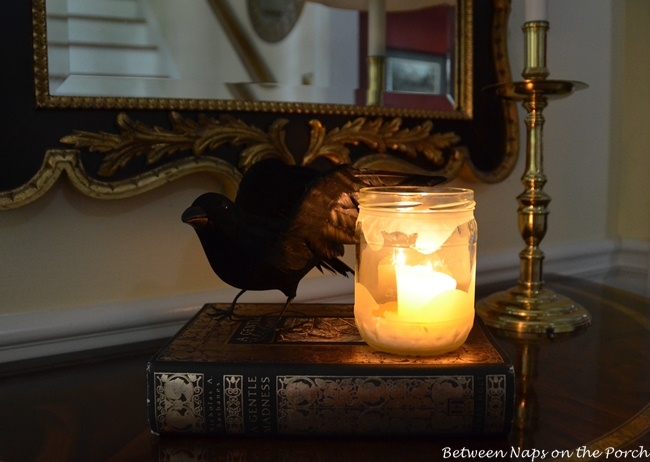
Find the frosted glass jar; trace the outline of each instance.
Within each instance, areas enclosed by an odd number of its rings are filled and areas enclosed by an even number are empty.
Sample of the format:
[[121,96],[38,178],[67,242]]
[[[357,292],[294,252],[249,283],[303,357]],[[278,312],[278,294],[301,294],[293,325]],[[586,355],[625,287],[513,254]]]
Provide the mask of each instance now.
[[465,342],[474,322],[477,226],[473,213],[475,206],[472,189],[437,187],[409,187],[375,187],[361,189],[359,200],[359,214],[356,227],[357,240],[354,313],[356,324],[362,337],[371,347],[385,352],[409,355],[437,355],[455,350]]

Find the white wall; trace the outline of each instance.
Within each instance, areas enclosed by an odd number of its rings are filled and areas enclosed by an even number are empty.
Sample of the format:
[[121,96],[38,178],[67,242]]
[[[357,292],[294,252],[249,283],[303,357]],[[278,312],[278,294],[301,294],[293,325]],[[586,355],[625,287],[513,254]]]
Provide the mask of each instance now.
[[[25,207],[0,214],[0,339],[30,328],[23,315],[29,312],[29,319],[56,319],[62,313],[96,313],[98,306],[118,306],[115,312],[124,313],[145,303],[171,297],[179,304],[191,299],[193,303],[216,301],[216,297],[230,298],[232,290],[220,295],[207,292],[226,287],[211,273],[193,231],[179,221],[180,214],[197,195],[216,186],[209,177],[199,176],[185,179],[140,197],[112,202],[104,202],[82,197],[62,181],[43,198]],[[544,135],[545,171],[549,180],[545,189],[552,197],[549,230],[541,248],[547,251],[547,267],[567,256],[590,253],[608,239],[608,197],[610,190],[610,112],[612,45],[612,7],[620,3],[607,0],[551,0],[548,5],[551,28],[549,35],[548,62],[552,78],[586,81],[591,87],[564,100],[552,102],[545,112],[546,122]],[[519,251],[524,247],[517,230],[516,197],[523,189],[519,179],[524,170],[521,157],[513,175],[504,182],[494,185],[456,182],[473,188],[476,192],[479,229],[479,284],[488,279],[482,275],[497,267],[516,272]],[[513,0],[509,41],[513,74],[518,79],[523,65],[522,37],[523,1]],[[333,281],[333,292],[346,292],[345,282]],[[91,319],[84,321],[90,330],[93,323]],[[524,132],[522,122],[522,150]]]
[[648,180],[650,169],[650,132],[647,128],[647,112],[650,99],[650,87],[647,82],[650,77],[650,30],[647,25],[650,20],[650,2],[642,0],[626,0],[624,9],[618,13],[616,24],[619,32],[617,36],[619,45],[613,69],[617,84],[614,88],[614,101],[618,101],[612,119],[612,151],[611,160],[612,170],[619,178],[613,195],[612,210],[612,232],[624,238],[645,241],[650,240],[650,186]]

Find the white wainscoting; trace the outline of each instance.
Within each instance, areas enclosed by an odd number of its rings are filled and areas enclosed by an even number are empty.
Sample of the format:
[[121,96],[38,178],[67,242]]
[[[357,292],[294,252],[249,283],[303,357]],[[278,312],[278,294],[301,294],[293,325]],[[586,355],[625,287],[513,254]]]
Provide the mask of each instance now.
[[614,256],[614,260],[612,266],[603,276],[602,282],[650,298],[650,241],[625,239],[621,241]]
[[[7,314],[0,316],[0,363],[170,337],[206,302],[230,302],[236,293],[236,289],[225,289],[219,291],[189,294],[157,299],[135,300],[126,302],[64,310]],[[620,286],[647,296],[650,242],[603,240],[545,247],[544,272],[569,275]],[[353,279],[333,276],[326,278],[309,278],[302,281],[296,302],[343,303],[353,302]],[[477,267],[477,281],[482,284],[517,280],[519,268],[518,251],[480,256]],[[241,302],[281,302],[285,299],[279,291],[265,292],[249,292],[242,297]],[[629,278],[632,274],[636,276],[633,281]]]

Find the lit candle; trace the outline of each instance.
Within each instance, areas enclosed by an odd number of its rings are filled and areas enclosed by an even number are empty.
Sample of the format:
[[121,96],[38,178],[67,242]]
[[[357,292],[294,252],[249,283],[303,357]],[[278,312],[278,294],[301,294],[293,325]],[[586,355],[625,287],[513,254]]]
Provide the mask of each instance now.
[[525,22],[538,21],[547,21],[547,9],[546,0],[525,0]]
[[426,309],[431,301],[444,292],[455,290],[457,284],[455,279],[444,273],[434,271],[430,265],[405,265],[402,249],[397,249],[396,260],[394,264],[395,268],[397,291],[397,313],[400,319],[416,322],[429,322],[432,314]]
[[386,47],[386,0],[368,0],[368,56],[384,56]]
[[458,349],[466,339],[474,323],[476,226],[473,217],[473,193],[469,190],[450,188],[413,189],[399,188],[367,188],[360,191],[360,211],[357,227],[359,234],[354,311],[356,324],[363,339],[373,348],[390,353],[424,355],[440,354]]
[[[456,280],[444,274],[434,272],[424,277],[418,276],[407,285],[398,284],[397,302],[378,303],[364,284],[356,283],[354,311],[356,324],[364,340],[371,346],[379,350],[394,353],[422,355],[442,354],[459,348],[465,341],[473,325],[474,319],[474,290],[472,286],[468,292],[453,288]],[[432,283],[442,283],[433,296],[431,290],[428,295],[422,289],[424,283],[430,289]],[[401,279],[401,270],[396,268],[397,279]],[[416,293],[409,292],[417,286]],[[398,294],[402,285],[402,296]],[[408,270],[403,275],[409,277]]]

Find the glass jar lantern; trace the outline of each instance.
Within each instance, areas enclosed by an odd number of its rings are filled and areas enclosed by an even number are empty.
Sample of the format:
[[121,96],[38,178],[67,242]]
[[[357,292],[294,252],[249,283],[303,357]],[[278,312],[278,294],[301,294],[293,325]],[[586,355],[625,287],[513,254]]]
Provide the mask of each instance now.
[[459,188],[406,186],[402,187],[374,187],[361,189],[359,200],[359,214],[356,227],[357,240],[354,313],[356,325],[364,341],[377,350],[392,353],[410,355],[437,355],[455,350],[464,343],[473,325],[474,319],[477,225],[473,215],[475,204],[472,190]]

